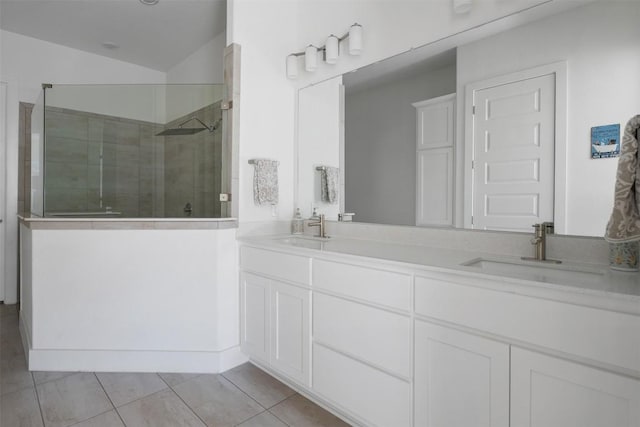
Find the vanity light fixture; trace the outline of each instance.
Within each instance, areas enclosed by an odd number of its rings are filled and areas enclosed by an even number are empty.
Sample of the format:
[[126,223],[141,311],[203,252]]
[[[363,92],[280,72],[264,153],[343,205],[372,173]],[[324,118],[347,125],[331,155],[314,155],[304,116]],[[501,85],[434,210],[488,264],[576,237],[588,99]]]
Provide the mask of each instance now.
[[327,38],[324,46],[318,47],[310,44],[303,52],[289,54],[286,59],[286,76],[290,79],[296,79],[298,75],[298,56],[304,56],[304,67],[307,72],[312,72],[316,70],[318,65],[318,52],[322,52],[324,61],[328,64],[337,64],[340,54],[340,43],[349,37],[349,54],[356,56],[361,54],[363,49],[363,39],[362,26],[355,22],[350,28],[348,32],[341,37],[338,37],[332,34]]
[[453,0],[453,10],[455,14],[465,14],[469,12],[472,8],[472,0]]

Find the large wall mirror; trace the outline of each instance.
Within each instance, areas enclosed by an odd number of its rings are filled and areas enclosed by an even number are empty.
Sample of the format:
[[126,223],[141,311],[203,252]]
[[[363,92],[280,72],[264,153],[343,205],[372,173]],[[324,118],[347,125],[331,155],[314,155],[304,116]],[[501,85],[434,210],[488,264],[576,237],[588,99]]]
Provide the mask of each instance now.
[[[472,38],[461,34],[298,90],[298,204],[307,216],[313,207],[335,220],[338,212],[354,212],[357,222],[419,226],[457,227],[529,232],[534,222],[555,221],[557,233],[601,237],[612,209],[617,157],[592,159],[592,127],[620,124],[621,137],[627,120],[640,111],[640,1],[599,0],[516,26]],[[322,166],[340,168],[340,202],[328,203],[320,195]]]

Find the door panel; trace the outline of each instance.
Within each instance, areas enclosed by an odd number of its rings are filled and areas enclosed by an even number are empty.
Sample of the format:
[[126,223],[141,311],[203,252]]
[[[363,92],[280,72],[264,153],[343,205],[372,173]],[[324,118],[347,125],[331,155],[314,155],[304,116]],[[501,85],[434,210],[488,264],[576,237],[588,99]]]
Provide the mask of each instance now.
[[473,118],[473,228],[499,230],[530,231],[532,224],[545,221],[553,221],[555,126],[555,73],[477,90],[473,94],[475,110]]

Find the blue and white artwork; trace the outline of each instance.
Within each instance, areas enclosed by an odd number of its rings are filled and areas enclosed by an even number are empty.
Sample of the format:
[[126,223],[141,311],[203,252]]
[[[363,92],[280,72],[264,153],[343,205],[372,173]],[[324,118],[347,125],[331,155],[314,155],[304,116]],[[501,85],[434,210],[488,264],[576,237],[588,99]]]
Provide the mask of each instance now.
[[593,127],[591,129],[591,157],[594,159],[618,157],[620,152],[620,124],[611,124],[613,125],[608,125]]

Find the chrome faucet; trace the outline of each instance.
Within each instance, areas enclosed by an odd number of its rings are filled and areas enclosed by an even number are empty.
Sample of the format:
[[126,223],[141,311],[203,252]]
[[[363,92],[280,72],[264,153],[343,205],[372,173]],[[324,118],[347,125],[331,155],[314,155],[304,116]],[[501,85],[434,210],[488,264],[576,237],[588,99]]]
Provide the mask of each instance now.
[[549,259],[546,258],[546,251],[547,235],[554,233],[554,226],[553,222],[545,222],[533,225],[534,229],[534,237],[531,241],[531,244],[535,245],[535,252],[534,257],[520,257],[524,260],[529,260],[556,263],[561,263],[561,261]]
[[319,227],[319,233],[316,237],[326,238],[325,223],[325,214],[320,214],[317,221],[313,221],[308,223],[307,226],[312,227],[316,226]]

